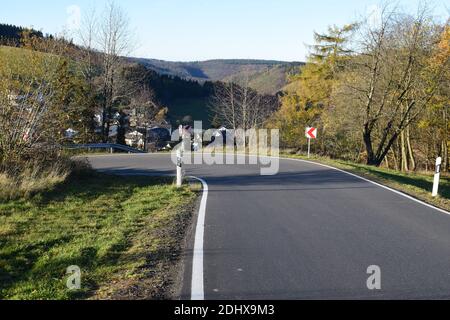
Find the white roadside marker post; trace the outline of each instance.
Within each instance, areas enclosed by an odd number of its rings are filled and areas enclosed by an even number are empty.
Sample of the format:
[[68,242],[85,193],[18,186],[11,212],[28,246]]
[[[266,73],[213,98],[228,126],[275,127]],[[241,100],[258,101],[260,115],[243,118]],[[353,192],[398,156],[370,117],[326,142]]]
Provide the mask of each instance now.
[[179,150],[177,152],[177,187],[180,188],[182,187],[183,181],[183,171],[182,173],[183,165],[182,152],[183,151]]
[[434,178],[433,188],[432,195],[434,197],[438,196],[439,185],[440,177],[441,166],[442,162],[442,158],[440,157],[438,157],[436,161],[436,172]]
[[181,189],[183,182],[183,154],[185,146],[184,141],[184,129],[182,125],[180,125],[179,128],[179,135],[182,141],[181,145],[181,149],[177,149],[177,187]]

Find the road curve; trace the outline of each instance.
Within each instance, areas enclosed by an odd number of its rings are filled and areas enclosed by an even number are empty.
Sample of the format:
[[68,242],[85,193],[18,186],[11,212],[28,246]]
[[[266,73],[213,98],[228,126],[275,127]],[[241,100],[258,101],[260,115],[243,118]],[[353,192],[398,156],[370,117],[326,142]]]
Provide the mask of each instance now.
[[[204,298],[209,300],[226,299],[446,299],[450,299],[450,216],[369,182],[336,170],[310,163],[281,159],[279,174],[274,176],[260,176],[260,167],[252,165],[186,166],[187,175],[203,178],[209,186],[207,203],[203,253]],[[94,168],[111,173],[131,175],[174,175],[175,169],[168,155],[112,155],[89,158]],[[381,290],[368,290],[367,285],[367,268],[373,264],[381,268]],[[183,298],[190,298],[191,280],[189,274],[186,278]]]

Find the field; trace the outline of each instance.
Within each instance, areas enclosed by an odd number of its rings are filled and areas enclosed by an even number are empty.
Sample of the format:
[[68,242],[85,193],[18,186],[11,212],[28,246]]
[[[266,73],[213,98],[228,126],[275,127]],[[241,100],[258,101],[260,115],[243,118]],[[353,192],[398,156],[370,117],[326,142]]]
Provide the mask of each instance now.
[[1,46],[0,44],[0,57],[3,56],[10,56],[15,55],[22,51],[21,49],[13,47],[5,46]]

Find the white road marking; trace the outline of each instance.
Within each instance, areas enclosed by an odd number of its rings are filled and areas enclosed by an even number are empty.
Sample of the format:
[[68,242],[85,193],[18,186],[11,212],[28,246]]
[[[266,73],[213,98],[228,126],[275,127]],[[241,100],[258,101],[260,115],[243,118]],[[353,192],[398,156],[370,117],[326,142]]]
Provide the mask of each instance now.
[[434,206],[406,194],[402,192],[378,183],[362,177],[358,175],[348,172],[344,170],[340,169],[327,165],[311,161],[303,160],[299,159],[285,158],[278,158],[280,159],[300,162],[312,164],[324,167],[338,171],[349,175],[370,183],[382,188],[388,190],[406,198],[416,202],[425,206],[436,210],[440,212],[445,214],[450,215],[450,212],[447,211]]
[[206,214],[206,209],[209,189],[208,185],[205,180],[195,177],[188,177],[196,180],[201,182],[203,186],[203,194],[200,207],[199,212],[195,235],[195,239],[193,255],[192,273],[191,294],[191,300],[196,301],[201,301],[205,300],[204,287],[204,234]]
[[[338,171],[357,178],[392,192],[404,197],[415,202],[445,214],[450,215],[450,212],[432,205],[420,200],[413,197],[402,192],[381,184],[360,176],[341,169],[336,168],[329,165],[327,165],[316,162],[306,160],[291,158],[268,156],[246,155],[249,157],[261,157],[273,159],[293,161],[307,163],[323,167]],[[243,156],[245,155],[240,155]]]

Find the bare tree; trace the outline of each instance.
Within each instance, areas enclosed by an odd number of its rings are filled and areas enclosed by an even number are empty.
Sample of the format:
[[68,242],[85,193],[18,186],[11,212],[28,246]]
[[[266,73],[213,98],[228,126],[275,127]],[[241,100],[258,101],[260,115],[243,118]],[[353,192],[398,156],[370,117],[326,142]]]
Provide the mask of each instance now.
[[125,58],[133,51],[135,42],[127,14],[111,0],[106,6],[102,14],[97,16],[94,10],[83,19],[83,26],[79,38],[84,50],[83,56],[84,76],[94,87],[93,91],[97,93],[98,108],[101,113],[101,138],[103,142],[108,142],[110,129],[113,125],[117,127],[121,135],[116,138],[119,142],[124,140],[124,123],[127,127],[131,112],[140,117],[137,122],[142,123],[150,121],[149,117],[156,115],[160,109],[155,102],[154,94],[147,84],[149,72],[145,67],[131,63]]
[[102,136],[103,142],[108,142],[110,127],[113,119],[113,112],[116,102],[122,97],[123,81],[120,81],[120,70],[124,63],[122,57],[128,55],[132,50],[133,41],[128,18],[122,9],[112,1],[107,3],[103,13],[101,22],[99,26],[99,35],[97,41],[97,45],[100,51],[102,59],[102,73],[101,88],[103,100],[102,103]]
[[432,49],[437,40],[439,33],[432,24],[426,8],[422,8],[415,17],[391,11],[387,5],[382,11],[381,18],[377,23],[367,23],[361,28],[360,44],[358,52],[353,59],[345,80],[346,94],[352,97],[355,104],[356,112],[361,112],[363,120],[363,138],[367,153],[367,160],[368,164],[379,166],[384,160],[401,135],[405,140],[408,134],[406,130],[418,117],[433,97],[439,80],[448,64],[448,59],[439,69],[429,70],[427,63],[433,53]]
[[216,115],[216,119],[226,125],[234,129],[238,128],[238,105],[237,101],[238,97],[238,90],[236,85],[232,82],[228,83],[219,83],[215,85],[214,90],[214,94],[210,102],[211,107],[214,111]]
[[95,9],[92,9],[87,15],[83,16],[81,29],[79,31],[79,38],[82,49],[83,50],[79,50],[80,56],[82,63],[80,64],[83,75],[87,82],[88,82],[90,91],[92,92],[94,87],[94,80],[96,72],[96,64],[98,64],[98,53],[95,51],[97,30],[97,18]]
[[262,126],[268,118],[278,107],[279,103],[277,97],[266,95],[261,95],[249,86],[248,81],[244,81],[239,84],[233,82],[225,83],[217,83],[214,89],[214,93],[212,98],[210,104],[216,115],[216,121],[221,121],[223,125],[233,129],[243,129],[245,130]]
[[128,107],[131,111],[134,121],[134,125],[137,127],[146,127],[150,126],[152,122],[161,110],[161,108],[155,101],[155,97],[153,91],[145,85],[138,88],[140,89],[133,96]]

